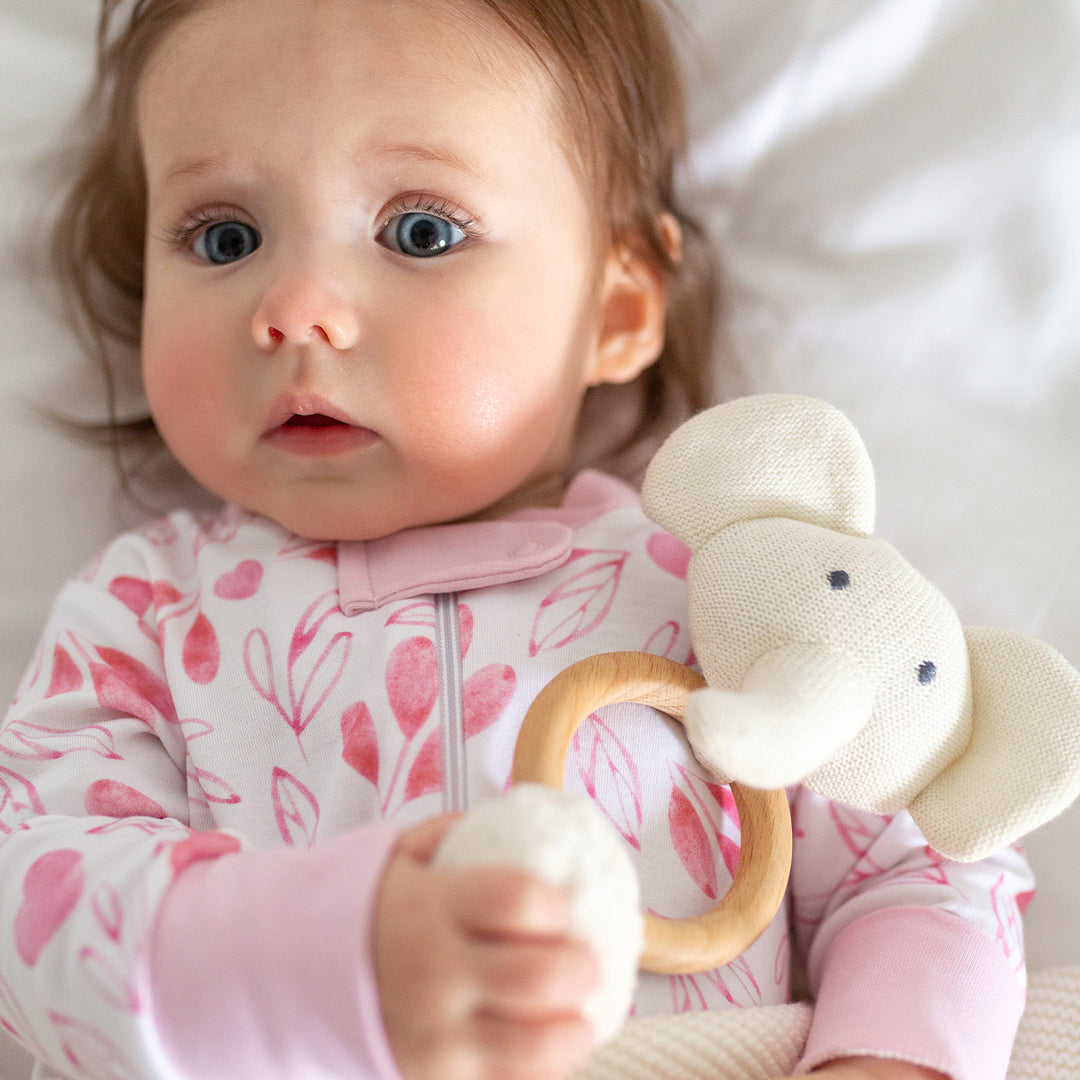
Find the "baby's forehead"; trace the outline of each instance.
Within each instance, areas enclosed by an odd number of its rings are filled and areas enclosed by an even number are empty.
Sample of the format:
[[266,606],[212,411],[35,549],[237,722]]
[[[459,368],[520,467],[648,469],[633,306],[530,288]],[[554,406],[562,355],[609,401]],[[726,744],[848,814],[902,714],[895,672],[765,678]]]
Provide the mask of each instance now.
[[[271,102],[285,93],[293,104],[307,102],[314,113],[352,117],[376,108],[402,126],[401,141],[408,140],[408,125],[435,131],[442,124],[468,135],[473,124],[491,140],[501,133],[486,122],[489,116],[513,112],[518,126],[529,129],[532,138],[564,142],[568,133],[555,76],[520,30],[507,24],[484,0],[397,0],[392,4],[343,0],[263,0],[256,9],[242,0],[208,0],[174,25],[159,43],[142,73],[135,105],[140,130],[160,111],[206,105],[205,113],[231,120],[242,103],[253,123],[272,119],[251,106],[252,97]],[[386,110],[387,99],[393,99],[394,111]]]
[[[382,73],[393,77],[385,89],[390,94],[412,81],[438,81],[460,92],[471,88],[478,96],[537,96],[545,106],[553,103],[558,75],[523,27],[498,16],[499,0],[413,0],[262,0],[256,7],[243,0],[203,0],[168,27],[145,62],[136,52],[133,62],[144,62],[141,83],[189,69],[195,79],[203,61],[213,59],[219,76],[230,76],[239,85],[259,77],[280,78],[283,71],[278,63],[265,63],[269,58],[308,56],[313,73],[325,68],[330,43],[355,54],[354,70],[371,63],[372,56],[385,56]],[[326,106],[351,107],[358,103],[343,100]],[[288,50],[279,48],[287,40]]]
[[[454,197],[483,218],[486,210],[504,208],[576,216],[594,203],[568,140],[555,81],[535,52],[479,0],[461,0],[438,5],[429,0],[399,0],[393,5],[340,0],[264,0],[257,6],[237,0],[213,0],[180,23],[164,38],[140,85],[137,107],[142,155],[152,206],[173,200],[173,190],[199,197],[218,180],[241,196],[260,185],[315,186],[345,178],[355,191],[367,186],[371,195],[397,183]],[[440,191],[449,172],[451,191]]]

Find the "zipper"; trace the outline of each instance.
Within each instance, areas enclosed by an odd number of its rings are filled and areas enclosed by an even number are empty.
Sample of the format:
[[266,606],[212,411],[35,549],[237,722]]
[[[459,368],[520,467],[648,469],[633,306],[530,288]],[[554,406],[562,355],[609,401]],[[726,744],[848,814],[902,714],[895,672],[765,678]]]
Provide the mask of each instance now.
[[435,642],[439,676],[439,699],[441,734],[443,812],[460,812],[468,809],[468,775],[465,745],[463,683],[460,625],[457,592],[435,595]]

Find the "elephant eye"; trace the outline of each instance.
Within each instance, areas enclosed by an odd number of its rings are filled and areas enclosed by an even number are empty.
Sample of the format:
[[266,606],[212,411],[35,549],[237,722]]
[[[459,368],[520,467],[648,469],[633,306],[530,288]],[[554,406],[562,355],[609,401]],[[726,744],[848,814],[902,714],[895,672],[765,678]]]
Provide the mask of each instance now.
[[919,684],[928,685],[935,679],[937,672],[936,666],[933,662],[928,660],[921,663],[917,670]]
[[831,588],[836,591],[841,591],[849,587],[851,581],[850,576],[845,570],[833,570],[828,575],[828,580]]

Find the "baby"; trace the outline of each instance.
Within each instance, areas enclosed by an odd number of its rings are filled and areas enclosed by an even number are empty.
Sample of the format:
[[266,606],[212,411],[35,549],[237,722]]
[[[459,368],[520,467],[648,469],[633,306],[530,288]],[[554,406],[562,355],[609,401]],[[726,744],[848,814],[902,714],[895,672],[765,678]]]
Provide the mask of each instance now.
[[[644,519],[634,489],[609,473],[632,470],[677,420],[707,403],[713,280],[703,235],[675,201],[674,178],[685,144],[679,81],[661,10],[641,0],[104,0],[90,142],[56,234],[59,263],[91,347],[114,379],[134,341],[154,435],[224,508],[177,512],[117,540],[62,593],[0,736],[0,1019],[42,1061],[75,1078],[397,1078],[416,1080],[554,1080],[568,1076],[593,1046],[581,1008],[598,978],[594,957],[569,935],[563,894],[512,869],[436,869],[429,863],[454,814],[506,787],[515,737],[527,705],[552,675],[583,655],[633,648],[690,660],[682,546]],[[637,1014],[777,1003],[790,999],[789,954],[803,961],[818,1005],[802,1071],[837,1080],[1000,1079],[1024,997],[1018,909],[1031,881],[1017,851],[966,867],[942,863],[906,816],[866,817],[797,790],[791,905],[741,959],[703,976],[642,977]],[[739,829],[730,793],[700,769],[674,725],[625,706],[589,719],[573,745],[570,784],[589,793],[626,839],[651,909],[679,917],[714,906],[739,855]]]

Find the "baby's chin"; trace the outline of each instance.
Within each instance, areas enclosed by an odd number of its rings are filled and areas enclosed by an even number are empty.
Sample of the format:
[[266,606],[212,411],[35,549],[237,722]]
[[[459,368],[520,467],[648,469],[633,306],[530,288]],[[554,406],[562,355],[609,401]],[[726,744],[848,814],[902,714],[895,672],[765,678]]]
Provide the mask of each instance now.
[[[479,516],[470,512],[460,515],[442,509],[417,507],[375,506],[372,500],[360,500],[350,497],[336,500],[341,505],[317,506],[292,503],[268,506],[250,502],[244,509],[268,518],[293,534],[313,541],[327,543],[374,541],[411,529],[466,520],[480,520]],[[367,503],[360,511],[354,506],[358,500]]]
[[265,516],[296,536],[320,542],[356,542],[382,539],[402,531],[436,525],[496,520],[529,508],[561,506],[566,479],[562,472],[546,471],[520,482],[455,484],[443,480],[410,486],[408,482],[365,485],[349,479],[329,477],[293,485],[267,485],[256,491],[236,491],[229,500],[249,512]]

